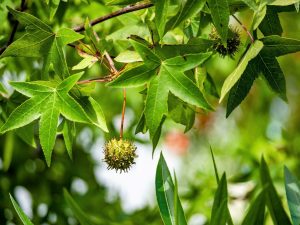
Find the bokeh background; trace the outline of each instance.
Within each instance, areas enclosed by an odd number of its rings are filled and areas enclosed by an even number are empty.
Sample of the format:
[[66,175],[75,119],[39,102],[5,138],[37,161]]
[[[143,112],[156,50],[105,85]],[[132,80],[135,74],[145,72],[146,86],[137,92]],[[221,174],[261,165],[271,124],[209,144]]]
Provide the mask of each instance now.
[[[129,172],[120,174],[107,170],[103,158],[103,147],[106,141],[118,135],[123,98],[121,89],[111,89],[100,83],[93,85],[93,96],[102,106],[111,132],[106,134],[93,127],[76,125],[77,136],[73,148],[73,161],[67,154],[62,137],[58,136],[53,155],[51,168],[47,167],[40,147],[23,141],[18,135],[11,133],[0,136],[0,224],[20,224],[9,200],[9,192],[13,195],[22,208],[35,224],[79,224],[63,197],[63,188],[67,189],[75,200],[86,213],[99,219],[99,224],[120,224],[124,225],[145,224],[162,224],[156,202],[154,179],[159,154],[162,150],[171,171],[175,171],[178,179],[180,197],[190,225],[208,224],[214,193],[217,186],[210,151],[210,145],[214,152],[219,173],[226,172],[229,181],[230,209],[233,217],[237,224],[241,220],[250,201],[255,195],[260,184],[258,171],[260,159],[264,156],[270,168],[278,192],[284,197],[283,168],[284,164],[297,175],[300,171],[299,155],[300,151],[300,52],[277,58],[286,77],[288,102],[284,102],[270,90],[262,78],[257,79],[248,96],[229,118],[225,117],[226,101],[219,104],[218,99],[211,97],[210,102],[216,107],[214,112],[197,114],[194,126],[188,133],[184,133],[184,127],[167,119],[163,129],[161,140],[153,157],[151,144],[147,133],[134,135],[135,128],[143,109],[143,99],[139,89],[128,89],[125,128],[125,137],[136,142],[138,157],[134,166]],[[113,40],[116,55],[128,46],[126,39],[131,34],[147,36],[148,32],[143,21],[145,10],[135,13],[124,15],[95,26],[98,36]],[[9,95],[0,97],[0,105],[11,104],[11,107],[20,104],[20,96],[12,90],[8,83],[9,80],[25,80],[39,76],[42,64],[38,59],[8,58],[0,60],[0,80],[9,91]],[[71,27],[83,23],[86,17],[95,18],[110,12],[117,8],[104,6],[102,1],[91,1],[91,5],[79,0],[62,2],[53,21],[49,22],[56,26]],[[224,80],[236,66],[238,58],[242,53],[242,49],[233,59],[216,56],[205,66],[214,79],[219,91]],[[280,13],[280,19],[284,32],[282,36],[300,39],[300,12]],[[11,29],[12,18],[7,19],[6,5],[17,8],[20,1],[2,0],[0,4],[0,46],[3,46]],[[47,9],[42,1],[32,0],[29,3],[30,12],[45,21],[49,21]],[[96,64],[84,72],[86,79],[105,75],[106,71]],[[71,67],[77,64],[80,58],[74,49],[68,47],[66,51],[68,63]],[[248,10],[235,14],[247,27],[251,26],[252,11]],[[247,39],[241,27],[232,19],[231,24],[240,30],[243,42]],[[24,31],[21,27],[17,37]],[[5,101],[11,95],[10,102]],[[207,26],[208,33],[212,27]]]

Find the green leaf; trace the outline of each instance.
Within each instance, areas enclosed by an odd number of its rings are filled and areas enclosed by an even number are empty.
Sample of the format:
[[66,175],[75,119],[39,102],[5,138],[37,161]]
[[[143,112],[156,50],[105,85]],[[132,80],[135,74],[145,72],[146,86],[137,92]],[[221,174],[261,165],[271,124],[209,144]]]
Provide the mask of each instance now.
[[19,39],[15,41],[4,51],[0,57],[1,58],[9,56],[32,57],[38,57],[45,56],[49,51],[53,43],[56,35],[52,32],[51,28],[40,20],[33,16],[24,12],[20,12],[10,8],[8,8],[15,18],[21,23],[27,26],[25,35]]
[[256,30],[259,26],[260,24],[263,20],[266,14],[267,8],[266,4],[262,4],[262,2],[259,6],[258,10],[256,11],[255,12],[253,17],[252,28],[251,30]]
[[258,6],[255,1],[256,0],[241,0],[250,7],[253,11],[257,11],[258,10]]
[[159,161],[157,166],[156,173],[155,183],[156,191],[156,195],[160,211],[163,221],[165,225],[185,225],[187,224],[182,206],[172,179],[171,175],[164,158],[161,152]]
[[49,5],[50,20],[52,20],[55,15],[60,3],[60,0],[50,0]]
[[166,59],[160,55],[152,52],[144,42],[139,42],[132,40],[130,41],[144,61],[143,65],[133,68],[132,70],[126,71],[112,82],[108,85],[121,87],[142,85],[149,82],[145,108],[145,117],[147,126],[149,129],[150,136],[153,142],[154,136],[159,133],[158,130],[161,124],[162,119],[168,112],[168,103],[167,105],[169,91],[171,92],[176,96],[188,103],[208,110],[212,109],[205,99],[203,95],[193,81],[184,74],[185,71],[190,70],[203,63],[211,56],[211,52],[194,54],[189,54]]
[[209,73],[206,73],[206,79],[204,80],[203,87],[206,93],[210,94],[215,97],[218,98],[220,97],[215,83],[213,79]]
[[135,87],[140,86],[145,84],[156,74],[157,66],[155,66],[152,68],[150,68],[144,65],[140,65],[140,66],[135,67],[132,69],[126,71],[120,75],[115,79],[112,82],[108,83],[108,86],[115,87]]
[[[50,165],[51,161],[51,155],[54,147],[59,115],[61,114],[70,121],[86,123],[94,123],[80,105],[68,93],[73,86],[74,86],[81,76],[81,74],[75,74],[62,81],[59,83],[54,83],[50,81],[36,82],[11,82],[11,85],[19,92],[31,98],[27,100],[15,109],[1,128],[0,131],[2,133],[24,126],[37,119],[40,118],[39,125],[39,136],[42,148],[44,152],[47,164]],[[102,116],[100,116],[98,123],[100,128],[104,129],[106,128],[101,120]]]
[[261,181],[264,187],[266,187],[266,198],[267,206],[271,216],[274,223],[274,225],[283,225],[281,224],[287,225],[291,225],[291,223],[282,205],[281,201],[273,184],[272,180],[270,176],[269,170],[265,161],[264,158],[262,158],[260,167],[260,171]]
[[168,21],[166,27],[166,31],[173,29],[181,24],[181,23],[189,18],[193,17],[196,14],[203,8],[206,2],[205,0],[187,0],[186,2],[179,12]]
[[13,132],[8,132],[5,137],[4,147],[3,152],[3,170],[6,171],[9,169],[11,163],[14,147],[15,140]]
[[141,57],[143,60],[146,66],[147,66],[150,68],[152,68],[156,66],[160,65],[161,61],[158,55],[157,55],[152,51],[146,45],[134,40],[131,40],[130,42]]
[[249,92],[252,86],[254,81],[258,76],[259,72],[258,69],[257,60],[253,59],[255,60],[251,60],[243,73],[240,78],[232,88],[229,93],[228,101],[227,102],[226,117],[228,117],[235,108],[242,102]]
[[226,79],[222,87],[220,100],[218,101],[221,102],[224,98],[225,96],[236,83],[240,78],[244,72],[250,60],[251,60],[257,56],[263,47],[263,43],[262,42],[257,40],[252,44],[235,69]]
[[226,222],[231,219],[230,218],[229,210],[227,205],[228,199],[227,184],[226,175],[225,172],[222,176],[220,181],[218,185],[218,188],[215,194],[213,205],[211,213],[211,223],[209,224],[216,225],[226,225]]
[[6,96],[8,94],[6,89],[4,87],[2,83],[0,81],[0,93],[2,96]]
[[262,53],[258,55],[257,60],[257,62],[262,73],[266,79],[267,82],[273,91],[279,94],[282,99],[285,100],[287,99],[286,94],[286,83],[284,75],[276,58],[275,57],[271,57],[266,54],[262,51]]
[[106,123],[105,117],[102,109],[98,102],[91,97],[88,97],[87,101],[80,101],[80,104],[82,104],[85,111],[92,122],[93,124],[101,129],[105,132],[108,132],[108,129]]
[[80,34],[76,32],[71,29],[67,28],[60,28],[56,34],[56,38],[62,39],[61,40],[63,45],[68,45],[66,44],[72,43],[79,40],[84,38],[84,35]]
[[263,52],[270,57],[272,56],[276,57],[288,54],[293,53],[300,51],[300,40],[282,37],[276,35],[272,35],[272,36],[265,37],[260,40],[263,42],[264,46]]
[[137,134],[141,132],[141,133],[145,134],[147,131],[145,116],[144,111],[141,115],[136,127],[135,132],[135,134]]
[[294,4],[299,3],[299,0],[276,0],[272,2],[271,5],[283,6],[290,5]]
[[146,123],[150,133],[150,137],[153,138],[155,134],[156,134],[164,115],[166,115],[168,111],[167,101],[168,95],[168,88],[167,88],[165,76],[156,76],[150,83],[146,100],[145,111]]
[[12,194],[9,194],[10,198],[11,201],[14,207],[14,208],[23,224],[26,225],[33,225],[33,224],[29,219],[25,213],[23,211],[18,204],[11,195]]
[[170,3],[170,0],[156,0],[155,3],[155,21],[158,32],[159,35],[161,39],[162,39],[165,33],[165,28],[167,20],[168,11]]
[[289,207],[290,212],[292,219],[294,225],[299,225],[300,223],[300,184],[299,182],[293,175],[286,166],[284,169],[285,181],[285,187],[287,200]]
[[266,14],[264,18],[261,23],[260,22],[259,28],[264,35],[264,36],[273,35],[282,35],[283,31],[277,12],[275,7],[271,6],[267,6],[267,9]]
[[210,150],[213,163],[215,175],[218,186],[220,183],[219,175],[215,159],[213,151],[211,146],[210,145]]
[[230,12],[229,7],[228,0],[209,0],[207,1],[210,9],[211,9],[211,13],[212,19],[216,29],[222,40],[225,44],[227,42],[228,30],[229,20]]
[[21,127],[15,130],[15,132],[17,135],[19,137],[25,142],[32,147],[35,148],[37,147],[36,144],[35,140],[34,127],[35,124],[31,123],[33,124],[29,124],[23,127]]
[[183,102],[175,96],[174,95],[170,93],[169,95],[168,102],[168,115],[172,120],[185,126],[186,126],[185,131],[186,132],[191,129],[194,123],[195,119],[195,113],[194,111],[190,106]]
[[45,58],[44,73],[48,73],[51,64],[53,64],[54,71],[60,76],[64,77],[69,75],[68,69],[65,57],[63,50],[63,46],[69,43],[83,38],[83,36],[69,29],[64,28],[60,30],[56,33],[53,32],[49,26],[37,18],[27,13],[21,12],[8,8],[9,10],[20,23],[26,25],[26,33],[20,38],[9,45],[5,51],[1,54],[0,58],[11,56],[18,57],[33,57],[38,58],[42,57]]
[[180,45],[163,45],[160,49],[156,48],[155,50],[157,51],[166,58],[171,58],[177,55],[195,54],[203,52],[204,53],[208,51],[213,45],[214,41],[208,39],[200,38],[193,38],[189,39],[188,43]]
[[93,223],[86,213],[84,213],[80,207],[75,201],[72,197],[65,188],[64,191],[64,196],[65,200],[72,211],[77,220],[79,221],[81,225],[93,225],[96,223]]
[[114,59],[115,61],[125,63],[129,63],[138,62],[142,61],[142,59],[138,53],[134,51],[131,51],[127,50],[122,52],[115,58]]
[[254,202],[250,204],[250,207],[241,225],[253,225],[264,224],[265,210],[265,196],[264,189],[256,198]]
[[163,61],[160,68],[158,75],[150,82],[146,101],[145,112],[146,120],[150,133],[150,137],[153,137],[157,130],[159,126],[160,121],[162,120],[163,116],[167,114],[167,102],[169,90],[170,91],[179,98],[188,103],[209,110],[213,108],[209,105],[206,101],[203,95],[195,84],[183,73],[185,70],[189,70],[201,64],[210,57],[211,53],[201,53],[199,54],[195,54],[187,55],[183,58],[184,57],[176,57]]
[[75,123],[67,120],[63,120],[62,129],[62,133],[66,147],[68,154],[71,159],[73,158],[72,149],[73,142],[76,132]]

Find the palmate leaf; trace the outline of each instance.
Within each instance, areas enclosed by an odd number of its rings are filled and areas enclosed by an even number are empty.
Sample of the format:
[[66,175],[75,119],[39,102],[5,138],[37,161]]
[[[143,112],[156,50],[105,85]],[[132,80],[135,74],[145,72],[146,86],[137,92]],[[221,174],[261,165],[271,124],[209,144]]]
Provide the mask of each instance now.
[[286,166],[284,169],[285,181],[285,185],[286,195],[289,207],[290,212],[292,219],[294,225],[299,225],[300,223],[300,184],[298,180],[293,175]]
[[18,57],[33,57],[38,58],[43,57],[45,60],[44,69],[45,77],[52,63],[55,73],[61,77],[65,77],[69,75],[69,73],[65,57],[63,50],[63,46],[67,44],[83,38],[84,36],[77,33],[69,29],[65,28],[61,29],[55,34],[50,27],[46,24],[37,18],[29,14],[22,12],[20,12],[10,8],[8,8],[9,10],[18,21],[26,26],[26,31],[24,35],[20,38],[7,47],[7,49],[1,54],[0,58],[11,56]]
[[109,86],[116,87],[128,87],[144,85],[145,83],[149,83],[145,108],[145,115],[146,123],[149,129],[151,139],[153,139],[159,128],[164,115],[167,115],[168,111],[168,95],[171,91],[175,96],[188,103],[204,109],[210,110],[212,109],[203,96],[196,84],[185,75],[184,72],[192,69],[206,61],[211,56],[211,52],[192,54],[187,54],[183,56],[177,56],[166,59],[152,52],[146,45],[132,40],[131,43],[142,58],[144,62],[144,64],[124,73],[109,84]]
[[56,135],[59,116],[60,115],[71,121],[85,123],[91,123],[97,125],[103,130],[107,130],[105,123],[101,122],[96,122],[91,118],[88,115],[83,109],[78,102],[73,99],[68,93],[80,78],[82,74],[75,74],[58,83],[49,81],[25,82],[11,82],[11,85],[19,92],[29,97],[31,97],[13,111],[5,123],[0,129],[0,132],[3,133],[26,125],[39,118],[40,118],[39,125],[39,135],[40,141],[48,166],[50,165],[52,152],[55,142]]
[[176,177],[175,178],[175,186],[174,184],[169,170],[165,160],[161,152],[159,161],[157,166],[156,173],[155,181],[156,195],[158,204],[160,211],[161,216],[165,225],[187,225],[183,209],[177,192]]

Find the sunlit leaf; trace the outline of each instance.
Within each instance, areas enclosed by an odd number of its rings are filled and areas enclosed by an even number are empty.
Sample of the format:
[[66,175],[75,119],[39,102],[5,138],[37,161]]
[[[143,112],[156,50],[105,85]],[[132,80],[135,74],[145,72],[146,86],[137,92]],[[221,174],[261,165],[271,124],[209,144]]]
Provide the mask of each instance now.
[[[187,224],[181,203],[175,188],[171,175],[164,158],[161,153],[157,167],[156,172],[155,184],[156,190],[156,195],[160,211],[163,221],[165,225],[185,225]],[[174,196],[176,196],[176,201],[174,201]]]

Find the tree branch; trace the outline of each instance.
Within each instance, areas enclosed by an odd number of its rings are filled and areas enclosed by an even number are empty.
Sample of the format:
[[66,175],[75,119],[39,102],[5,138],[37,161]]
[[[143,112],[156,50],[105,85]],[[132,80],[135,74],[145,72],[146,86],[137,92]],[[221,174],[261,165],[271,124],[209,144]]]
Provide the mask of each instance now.
[[113,76],[111,75],[109,75],[104,77],[92,79],[79,81],[78,80],[77,84],[87,84],[93,82],[103,82],[103,83],[112,81],[113,80]]
[[[15,22],[12,29],[11,33],[7,42],[4,46],[0,48],[0,54],[2,54],[9,45],[13,42],[19,23],[20,22],[16,21]],[[21,2],[20,9],[21,12],[25,10],[26,8],[26,0],[22,0]]]
[[[100,23],[115,17],[131,12],[136,11],[143,9],[145,9],[153,6],[153,3],[141,3],[137,4],[129,5],[121,9],[104,16],[100,17],[95,19],[90,22],[90,25],[93,26]],[[80,32],[85,30],[84,25],[85,24],[83,24],[72,29],[75,30],[73,31]]]

